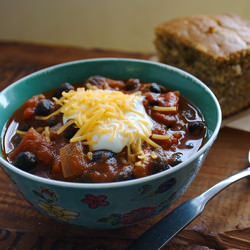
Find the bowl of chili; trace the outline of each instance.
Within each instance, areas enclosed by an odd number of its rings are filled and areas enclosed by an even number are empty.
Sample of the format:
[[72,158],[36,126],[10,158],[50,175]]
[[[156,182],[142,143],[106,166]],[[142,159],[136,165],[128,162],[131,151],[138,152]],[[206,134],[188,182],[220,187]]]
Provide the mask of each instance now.
[[206,155],[217,137],[221,122],[221,111],[217,99],[208,87],[195,77],[177,68],[159,63],[142,60],[119,58],[104,58],[75,61],[53,66],[31,74],[17,81],[1,92],[0,97],[1,156],[0,161],[2,168],[16,186],[31,203],[41,212],[59,221],[91,228],[108,229],[126,226],[139,222],[156,215],[170,206],[183,194],[198,172]]

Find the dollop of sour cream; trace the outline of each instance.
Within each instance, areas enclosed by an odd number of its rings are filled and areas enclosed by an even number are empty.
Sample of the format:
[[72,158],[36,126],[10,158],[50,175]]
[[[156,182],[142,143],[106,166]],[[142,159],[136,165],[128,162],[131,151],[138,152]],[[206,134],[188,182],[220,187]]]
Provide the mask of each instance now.
[[89,89],[79,88],[76,90],[72,90],[66,93],[64,92],[62,97],[58,102],[61,106],[60,110],[63,114],[64,127],[66,127],[73,122],[78,129],[75,135],[71,138],[71,142],[80,141],[89,146],[91,150],[108,150],[116,153],[121,152],[126,145],[134,150],[140,151],[142,142],[151,140],[149,138],[152,133],[153,122],[146,112],[143,104],[144,96],[139,92],[131,94],[126,94],[119,91],[96,89]]
[[[124,115],[124,121],[119,120],[115,118],[106,120],[102,125],[103,129],[108,129],[108,132],[105,133],[98,138],[98,135],[94,135],[92,139],[98,143],[92,146],[93,150],[100,150],[102,149],[111,151],[117,153],[122,151],[125,146],[129,144],[129,139],[131,136],[136,143],[141,137],[140,135],[146,136],[151,135],[151,132],[153,124],[151,118],[147,114],[143,105],[143,96],[135,100],[131,104],[131,109],[137,112],[126,112]],[[128,121],[135,126],[134,127],[130,126],[126,121]],[[113,136],[114,130],[115,132],[114,138]]]

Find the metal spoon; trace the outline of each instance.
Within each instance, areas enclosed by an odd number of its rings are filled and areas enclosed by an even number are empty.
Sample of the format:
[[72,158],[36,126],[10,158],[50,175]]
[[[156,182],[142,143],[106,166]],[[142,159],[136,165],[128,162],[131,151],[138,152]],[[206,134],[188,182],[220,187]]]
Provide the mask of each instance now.
[[[175,209],[169,214],[157,223],[131,244],[126,250],[157,250],[164,246],[167,243],[178,233],[184,228],[200,214],[203,210],[208,201],[228,186],[237,181],[245,177],[250,176],[250,165],[249,167],[225,179],[213,186],[209,189],[200,195],[190,200],[183,203]],[[250,163],[250,149],[248,155],[248,159],[249,165]]]

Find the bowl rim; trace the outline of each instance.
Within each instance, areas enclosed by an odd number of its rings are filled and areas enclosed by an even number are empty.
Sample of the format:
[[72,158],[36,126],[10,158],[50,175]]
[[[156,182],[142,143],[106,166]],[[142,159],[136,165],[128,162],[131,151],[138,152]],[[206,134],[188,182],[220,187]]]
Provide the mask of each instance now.
[[[69,182],[51,179],[46,178],[38,176],[19,169],[10,163],[6,160],[0,154],[0,163],[4,166],[0,166],[4,169],[6,167],[11,171],[15,172],[18,175],[20,175],[26,179],[30,179],[33,181],[53,186],[57,186],[73,188],[79,189],[84,188],[95,189],[112,188],[123,187],[140,184],[153,181],[166,175],[169,175],[183,168],[195,159],[202,155],[205,151],[209,149],[217,137],[221,126],[222,118],[222,114],[220,106],[218,101],[214,94],[205,83],[204,83],[196,77],[189,73],[183,70],[176,67],[170,65],[144,59],[105,57],[101,58],[96,58],[75,60],[57,64],[47,67],[41,69],[27,75],[14,82],[0,92],[0,99],[2,94],[6,91],[23,81],[31,77],[63,67],[81,63],[96,62],[105,62],[110,61],[114,62],[118,61],[140,63],[147,64],[151,64],[176,72],[181,75],[192,79],[199,85],[207,92],[213,100],[216,106],[218,115],[217,116],[218,121],[214,130],[211,136],[200,149],[196,152],[188,159],[174,167],[158,173],[148,176],[136,179],[120,181],[116,182],[100,183],[85,183]],[[2,143],[2,139],[3,129],[1,135],[1,145]]]

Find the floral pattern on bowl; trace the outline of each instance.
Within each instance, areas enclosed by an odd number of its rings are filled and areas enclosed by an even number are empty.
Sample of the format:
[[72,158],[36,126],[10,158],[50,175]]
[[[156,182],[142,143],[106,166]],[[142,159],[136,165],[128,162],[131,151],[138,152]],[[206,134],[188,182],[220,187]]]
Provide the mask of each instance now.
[[108,217],[100,218],[98,221],[100,222],[109,223],[113,225],[121,224],[122,225],[129,225],[140,222],[148,218],[153,216],[156,210],[156,208],[154,207],[141,207],[137,209],[135,209],[133,210],[123,214],[112,214]]
[[55,203],[58,199],[56,194],[54,191],[43,186],[40,186],[40,190],[39,191],[33,190],[33,193],[42,199],[37,201],[37,205],[50,217],[54,217],[59,220],[66,221],[73,220],[77,218],[80,214],[78,212],[69,210],[66,209],[61,206],[55,204]]
[[88,204],[88,207],[94,209],[99,207],[100,206],[108,206],[110,202],[106,201],[107,197],[106,195],[102,195],[96,196],[91,194],[87,194],[86,196],[85,194],[85,198],[81,200],[84,203]]

